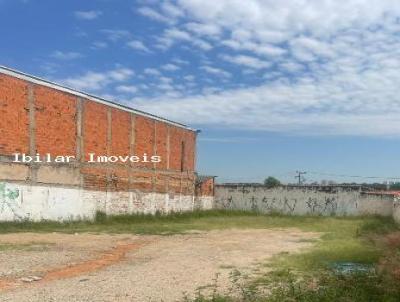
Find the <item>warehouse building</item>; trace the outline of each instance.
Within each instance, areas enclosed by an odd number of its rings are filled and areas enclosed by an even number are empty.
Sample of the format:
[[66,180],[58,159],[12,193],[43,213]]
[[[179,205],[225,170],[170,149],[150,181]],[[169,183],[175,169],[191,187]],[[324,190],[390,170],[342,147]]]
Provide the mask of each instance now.
[[188,211],[197,208],[211,208],[213,196],[208,192],[195,194],[196,178],[195,168],[197,131],[185,125],[127,107],[4,67],[0,67],[0,221],[27,219],[38,221],[43,219],[58,220],[93,218],[97,210],[108,214],[169,212],[174,211]]

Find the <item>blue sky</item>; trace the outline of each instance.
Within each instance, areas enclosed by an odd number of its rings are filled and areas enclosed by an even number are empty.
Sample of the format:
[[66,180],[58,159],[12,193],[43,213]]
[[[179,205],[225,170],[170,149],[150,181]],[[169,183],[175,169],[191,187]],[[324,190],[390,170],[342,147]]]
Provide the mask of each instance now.
[[[294,182],[294,171],[301,169],[309,172],[307,180],[333,179],[339,181],[383,181],[388,177],[400,177],[399,153],[400,149],[400,2],[393,0],[324,0],[263,0],[230,0],[208,1],[193,0],[159,1],[95,0],[88,1],[0,0],[0,32],[2,39],[0,50],[0,64],[42,77],[202,129],[198,144],[198,170],[202,173],[218,175],[220,181],[259,181],[271,174],[286,182]],[[347,177],[339,175],[380,176],[376,179]]]

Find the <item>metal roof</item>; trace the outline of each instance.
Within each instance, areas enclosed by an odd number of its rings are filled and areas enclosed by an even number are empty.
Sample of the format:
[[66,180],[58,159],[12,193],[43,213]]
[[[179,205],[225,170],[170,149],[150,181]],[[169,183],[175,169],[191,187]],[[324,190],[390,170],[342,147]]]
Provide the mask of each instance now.
[[176,122],[139,110],[111,101],[83,92],[77,90],[69,87],[65,86],[34,76],[25,73],[0,65],[0,73],[15,77],[32,83],[41,85],[61,91],[80,97],[96,102],[112,107],[125,111],[146,117],[167,123],[177,127],[183,128],[190,131],[199,132],[199,130],[194,129],[187,126],[187,125]]
[[371,195],[385,195],[396,196],[400,196],[400,191],[372,191],[368,192],[363,192],[364,194]]

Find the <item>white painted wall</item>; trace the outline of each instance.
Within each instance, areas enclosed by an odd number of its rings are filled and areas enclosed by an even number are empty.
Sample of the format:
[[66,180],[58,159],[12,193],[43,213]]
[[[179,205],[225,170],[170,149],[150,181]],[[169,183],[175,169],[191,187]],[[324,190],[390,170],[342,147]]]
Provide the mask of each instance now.
[[275,188],[244,186],[234,187],[233,186],[216,186],[215,207],[222,209],[234,209],[260,211],[266,213],[277,212],[285,214],[304,215],[328,215],[347,216],[370,215],[393,216],[393,196],[371,195],[362,194],[355,190],[344,190],[338,189],[333,192],[326,192],[313,188],[283,187]]
[[196,196],[197,201],[196,203],[196,207],[199,209],[210,209],[214,208],[214,201],[215,201],[213,196],[198,196],[197,198]]
[[396,222],[400,224],[400,196],[396,196],[396,197],[393,203],[393,217]]
[[[49,220],[55,220],[59,221],[85,219],[93,219],[97,210],[111,215],[138,213],[154,214],[158,211],[164,213],[190,211],[199,208],[198,203],[194,196],[175,195],[170,197],[170,194],[134,192],[111,192],[91,191],[78,188],[66,188],[44,185],[43,186],[4,182],[0,182],[0,221],[12,221],[25,219],[34,221]],[[210,209],[213,203],[206,203],[199,206],[203,209]]]
[[199,197],[156,193],[130,192],[110,192],[90,191],[78,188],[67,188],[45,185],[41,186],[6,182],[0,182],[0,221],[33,220],[31,221],[52,220],[62,221],[66,220],[93,219],[97,210],[112,215],[138,213],[154,214],[158,211],[162,213],[190,211],[197,209],[208,209],[212,208],[258,210],[265,212],[277,211],[288,214],[302,215],[306,214],[339,215],[354,215],[375,214],[394,217],[400,224],[400,198],[391,199],[387,197],[371,196],[361,197],[360,192],[340,192],[336,194],[316,192],[298,189],[286,191],[282,189],[264,190],[259,189],[245,191],[241,189],[223,188],[219,187],[216,191],[216,197]]
[[43,186],[34,186],[2,182],[1,185],[4,190],[0,190],[0,221],[7,221],[22,220],[24,219],[36,221],[45,220],[64,220],[89,219],[93,218],[96,210],[96,206],[94,202],[84,202],[82,190],[71,188],[66,188]]

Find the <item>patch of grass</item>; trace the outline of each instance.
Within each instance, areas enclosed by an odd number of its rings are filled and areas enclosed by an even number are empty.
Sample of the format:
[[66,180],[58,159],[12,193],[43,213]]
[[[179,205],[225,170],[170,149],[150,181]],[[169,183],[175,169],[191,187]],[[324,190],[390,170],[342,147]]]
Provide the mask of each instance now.
[[[370,264],[376,264],[385,252],[385,244],[375,244],[373,238],[399,230],[398,226],[389,218],[371,217],[336,217],[265,215],[260,213],[239,211],[209,210],[196,212],[148,215],[139,214],[135,215],[107,216],[98,212],[94,221],[79,221],[58,223],[49,221],[37,223],[27,221],[0,223],[0,233],[23,232],[55,232],[74,233],[78,232],[111,233],[160,234],[164,235],[198,231],[235,228],[248,229],[276,229],[297,228],[305,231],[322,233],[319,240],[311,240],[312,247],[301,254],[280,253],[268,264],[273,271],[251,282],[241,283],[238,273],[234,275],[233,284],[238,284],[234,295],[221,295],[213,288],[211,297],[199,294],[195,299],[186,301],[206,302],[247,301],[257,302],[266,301],[380,301],[400,301],[400,291],[391,278],[376,274],[340,276],[333,274],[329,267],[336,262],[352,262]],[[0,245],[0,251],[16,247]]]
[[231,265],[220,265],[219,268],[224,269],[230,269],[231,270],[235,268],[235,266]]
[[396,222],[392,219],[388,219],[384,217],[382,217],[376,216],[378,217],[374,217],[374,219],[365,221],[360,228],[359,233],[360,235],[377,234],[385,234],[393,232],[399,230],[399,225],[395,223]]
[[[299,254],[282,253],[274,257],[267,265],[272,272],[265,273],[262,277],[248,281],[239,286],[240,290],[224,295],[198,296],[193,301],[203,302],[208,301],[247,301],[251,302],[268,301],[274,302],[283,301],[333,301],[400,301],[400,288],[392,276],[385,274],[377,274],[373,273],[361,274],[338,275],[332,271],[332,264],[339,262],[350,262],[375,265],[387,254],[388,247],[371,239],[400,230],[391,218],[372,217],[349,217],[345,218],[335,217],[301,217],[272,216],[268,217],[253,217],[253,226],[259,226],[279,228],[284,227],[296,227],[305,231],[322,232],[320,239],[313,242],[313,247]],[[247,227],[245,220],[243,226]]]
[[354,218],[325,218],[323,224],[313,223],[301,227],[302,229],[313,230],[313,229],[324,233],[318,241],[314,244],[312,248],[305,252],[300,254],[277,256],[267,265],[275,269],[289,269],[302,272],[308,272],[328,269],[333,262],[351,262],[367,264],[371,264],[376,263],[382,256],[384,251],[383,247],[370,240],[368,236],[377,234],[381,234],[394,231],[399,229],[392,219],[388,218],[374,217],[365,217],[360,219]]
[[188,231],[195,230],[205,231],[215,229],[244,228],[262,229],[273,228],[285,228],[294,227],[306,231],[330,233],[337,237],[342,237],[356,232],[360,233],[364,223],[377,224],[384,224],[387,222],[376,217],[366,217],[348,218],[313,216],[297,216],[267,215],[253,212],[225,210],[211,210],[207,211],[198,211],[182,213],[178,213],[149,215],[143,214],[112,216],[107,216],[98,212],[94,221],[77,221],[55,222],[51,221],[33,222],[29,221],[13,222],[4,222],[0,223],[0,233],[25,232],[56,232],[73,233],[77,232],[112,233],[160,234],[171,234],[184,233]]
[[294,275],[289,272],[282,274],[279,280],[272,289],[269,297],[254,297],[254,301],[263,301],[276,302],[287,301],[310,302],[334,302],[338,301],[367,302],[365,301],[377,302],[381,301],[390,302],[400,301],[400,288],[392,279],[376,274],[360,274],[342,275],[326,274],[320,275],[318,279],[312,278],[304,278],[300,280]]
[[209,295],[204,295],[200,292],[192,299],[186,299],[183,301],[200,302],[396,302],[400,301],[400,288],[395,280],[376,274],[364,274],[342,275],[326,274],[320,275],[317,279],[309,276],[299,279],[298,276],[288,271],[276,271],[268,275],[269,279],[260,286],[251,288],[245,285],[241,290],[233,292],[227,295],[223,295],[216,293]]
[[[171,213],[167,215],[156,213],[156,215],[144,214],[123,215],[115,216],[107,216],[102,213],[97,213],[94,221],[80,220],[82,221],[68,221],[60,222],[48,221],[34,222],[30,221],[8,222],[0,222],[0,233],[25,232],[62,232],[66,233],[87,232],[126,233],[149,234],[168,234],[183,233],[189,230],[205,230],[217,228],[224,228],[225,221],[231,222],[226,226],[233,225],[240,225],[242,219],[246,220],[260,215],[255,213],[240,211],[208,210],[210,211],[198,211],[182,213]],[[247,225],[251,225],[249,220]]]
[[331,263],[338,262],[375,263],[376,263],[382,254],[382,250],[373,244],[366,240],[352,235],[355,237],[347,236],[340,238],[333,238],[325,235],[321,237],[321,241],[319,241],[308,251],[303,253],[280,256],[280,255],[276,256],[268,265],[273,268],[278,269],[292,269],[303,272],[330,268]]

